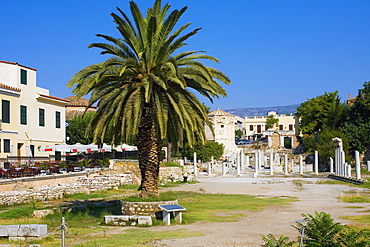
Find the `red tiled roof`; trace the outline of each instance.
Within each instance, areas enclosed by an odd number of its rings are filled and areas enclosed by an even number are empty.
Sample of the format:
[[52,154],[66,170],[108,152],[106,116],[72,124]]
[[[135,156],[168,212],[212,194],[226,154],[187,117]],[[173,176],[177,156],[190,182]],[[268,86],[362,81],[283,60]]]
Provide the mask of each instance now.
[[38,71],[36,69],[22,65],[14,62],[9,62],[0,60],[0,63],[11,64],[12,65],[16,65],[29,69],[36,71]]
[[53,99],[58,100],[60,100],[68,103],[70,101],[65,99],[64,99],[53,96],[47,95],[39,94],[40,96]]
[[21,89],[13,87],[0,83],[0,87],[6,89],[8,89],[20,92],[21,90]]

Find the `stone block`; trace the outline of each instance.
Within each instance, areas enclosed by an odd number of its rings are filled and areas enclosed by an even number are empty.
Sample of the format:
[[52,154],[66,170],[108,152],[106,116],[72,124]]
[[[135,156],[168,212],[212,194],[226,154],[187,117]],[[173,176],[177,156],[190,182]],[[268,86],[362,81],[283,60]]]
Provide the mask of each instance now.
[[152,226],[152,220],[151,216],[139,216],[137,220],[137,224],[140,225],[145,225]]
[[55,212],[52,210],[34,210],[33,215],[33,217],[40,218],[42,218],[46,216],[47,215],[52,214]]
[[43,237],[47,235],[47,225],[45,224],[29,224],[27,225],[0,225],[0,237]]
[[130,221],[129,216],[127,215],[107,215],[105,216],[104,217],[104,222],[107,224],[116,224],[121,223],[126,224],[124,223]]

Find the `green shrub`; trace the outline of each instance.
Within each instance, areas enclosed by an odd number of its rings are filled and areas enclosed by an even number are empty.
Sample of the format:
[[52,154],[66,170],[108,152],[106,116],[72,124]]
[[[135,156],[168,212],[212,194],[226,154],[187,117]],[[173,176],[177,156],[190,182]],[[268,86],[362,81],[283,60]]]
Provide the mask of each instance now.
[[24,206],[17,208],[6,211],[0,214],[0,218],[2,219],[6,219],[23,218],[31,218],[33,214],[34,208],[31,206]]

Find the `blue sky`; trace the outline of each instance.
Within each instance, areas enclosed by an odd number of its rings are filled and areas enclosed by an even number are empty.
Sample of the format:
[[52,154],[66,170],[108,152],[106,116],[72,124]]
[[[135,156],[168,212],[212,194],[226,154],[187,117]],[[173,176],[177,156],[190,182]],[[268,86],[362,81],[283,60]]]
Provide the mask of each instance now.
[[[308,1],[294,0],[290,1],[250,0],[163,0],[163,3],[170,3],[173,9],[189,6],[179,24],[192,22],[191,29],[200,27],[203,29],[188,41],[187,50],[204,50],[221,61],[217,64],[209,64],[221,70],[230,77],[233,82],[230,86],[225,86],[229,97],[215,100],[213,105],[205,99],[201,100],[213,109],[226,109],[246,107],[262,107],[298,104],[324,93],[337,90],[344,101],[350,92],[354,97],[365,81],[370,81],[370,1],[312,0]],[[109,57],[100,54],[98,49],[87,49],[88,43],[104,41],[94,36],[98,33],[119,37],[110,15],[118,6],[128,14],[129,8],[128,0],[107,0],[103,1],[83,0],[43,1],[39,0],[27,1],[4,1],[0,2],[0,60],[15,62],[37,69],[37,85],[49,89],[51,95],[63,98],[73,94],[65,85],[75,73],[86,66],[103,61]],[[143,10],[152,5],[153,1],[145,0],[135,0]]]

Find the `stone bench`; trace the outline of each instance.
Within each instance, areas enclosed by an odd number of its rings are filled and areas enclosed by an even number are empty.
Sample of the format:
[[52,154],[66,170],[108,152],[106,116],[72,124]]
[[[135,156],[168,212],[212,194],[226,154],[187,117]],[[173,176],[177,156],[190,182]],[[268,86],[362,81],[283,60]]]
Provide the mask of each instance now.
[[27,224],[23,225],[0,225],[0,237],[7,237],[10,239],[17,239],[32,238],[36,238],[45,237],[47,234],[47,225],[45,224]]
[[126,226],[128,225],[133,226],[137,225],[139,226],[141,225],[152,226],[152,220],[151,216],[133,215],[107,215],[105,216],[104,217],[104,221],[106,224],[121,225]]

